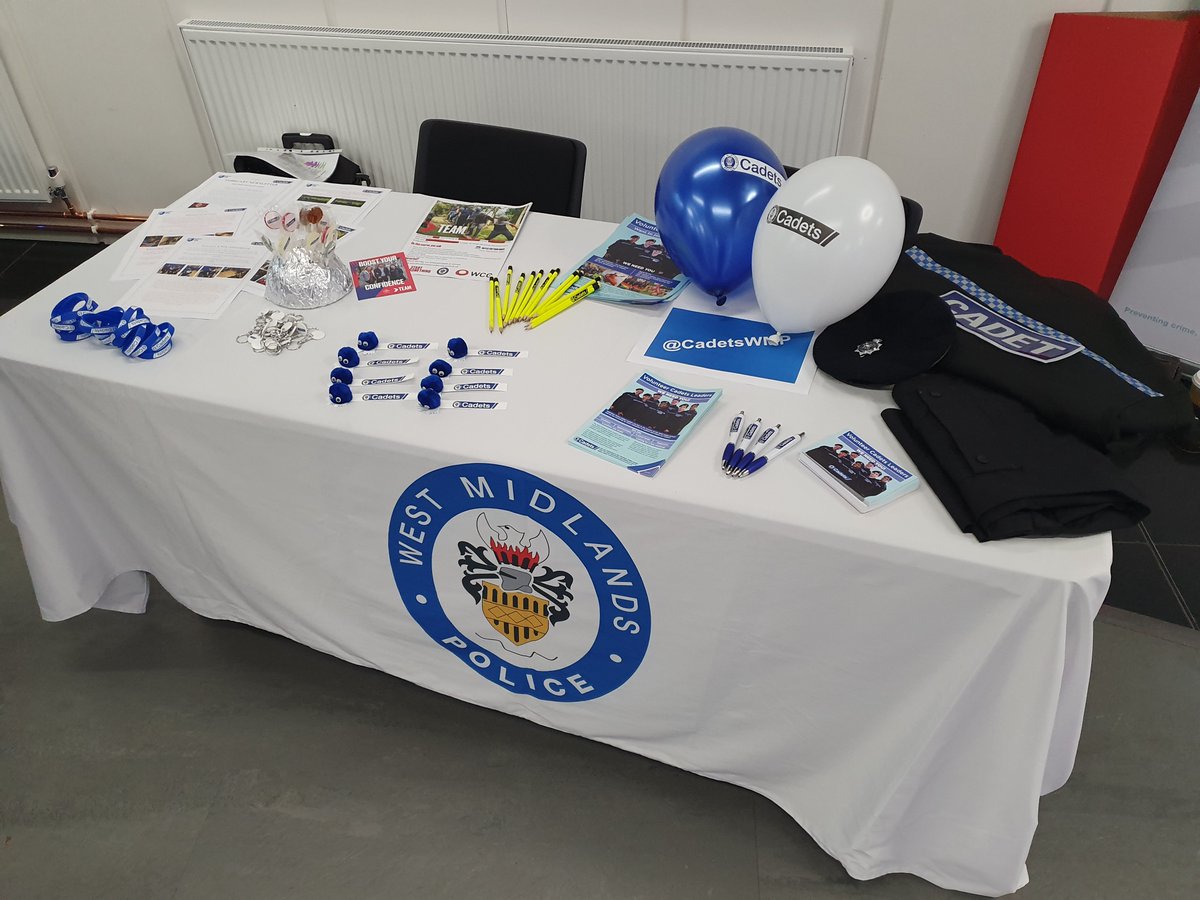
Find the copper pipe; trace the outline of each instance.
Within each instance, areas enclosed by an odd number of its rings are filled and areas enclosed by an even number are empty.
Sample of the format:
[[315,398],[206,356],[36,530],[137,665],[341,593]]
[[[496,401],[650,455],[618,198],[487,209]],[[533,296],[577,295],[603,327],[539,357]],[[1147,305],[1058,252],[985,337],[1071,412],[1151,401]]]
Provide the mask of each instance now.
[[85,220],[77,222],[28,223],[5,221],[0,213],[0,232],[5,231],[57,232],[84,235],[96,235],[101,234],[124,235],[130,231],[117,226],[88,225]]
[[[82,213],[75,208],[64,186],[50,186],[51,199],[60,201],[65,206],[65,211],[14,209],[0,209],[0,218],[32,219],[37,220],[44,219],[63,220],[67,222],[91,223],[92,226],[97,222],[126,222],[139,224],[146,221],[146,217],[115,214],[96,213],[93,209]],[[52,179],[59,175],[58,166],[50,166],[48,173]],[[96,229],[94,233],[122,233]]]
[[146,216],[138,216],[111,214],[93,213],[89,220],[87,214],[77,211],[70,212],[64,211],[43,211],[39,210],[21,211],[6,209],[0,209],[0,216],[23,218],[65,220],[69,221],[76,220],[81,222],[98,221],[108,221],[136,223],[140,224],[146,220]]

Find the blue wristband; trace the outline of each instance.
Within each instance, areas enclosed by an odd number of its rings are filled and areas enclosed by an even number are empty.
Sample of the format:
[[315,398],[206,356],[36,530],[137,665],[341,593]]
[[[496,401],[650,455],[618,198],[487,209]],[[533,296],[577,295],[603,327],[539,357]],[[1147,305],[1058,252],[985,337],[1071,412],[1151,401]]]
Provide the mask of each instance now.
[[121,353],[128,357],[134,357],[144,342],[147,334],[147,325],[140,325],[135,328],[123,330],[121,334],[114,339],[113,344]]
[[51,326],[62,341],[75,342],[95,337],[98,343],[113,346],[129,358],[156,359],[172,350],[175,328],[171,323],[154,324],[140,307],[127,309],[116,306],[103,310],[84,293],[80,292],[66,297],[55,306],[50,319]]
[[140,323],[131,329],[119,325],[115,333],[112,345],[128,358],[141,359],[155,359],[165,355],[171,350],[173,345],[174,327],[170,322],[156,326],[145,317],[141,310],[128,310],[122,320]]
[[87,339],[92,336],[90,330],[81,326],[80,320],[82,315],[94,312],[98,309],[98,304],[91,300],[86,293],[78,292],[64,298],[53,308],[50,319],[50,325],[61,341],[74,342]]
[[81,328],[86,329],[101,345],[110,345],[114,341],[116,329],[125,311],[122,307],[115,306],[105,310],[81,314],[79,323]]
[[151,321],[141,308],[132,307],[125,310],[119,320],[115,329],[115,336],[117,341],[122,341],[128,333],[144,325],[152,326]]
[[147,332],[142,348],[135,356],[139,359],[156,359],[165,355],[172,349],[175,327],[168,321],[156,326],[151,325],[147,326]]

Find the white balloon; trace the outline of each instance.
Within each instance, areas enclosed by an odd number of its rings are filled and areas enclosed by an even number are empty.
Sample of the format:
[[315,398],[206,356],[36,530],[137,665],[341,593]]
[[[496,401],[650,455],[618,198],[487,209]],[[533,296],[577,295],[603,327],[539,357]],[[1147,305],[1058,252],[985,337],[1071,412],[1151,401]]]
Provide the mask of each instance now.
[[752,248],[752,280],[758,302],[768,322],[780,333],[816,331],[850,314],[876,294],[890,275],[903,248],[905,217],[899,191],[888,175],[876,165],[858,157],[828,157],[797,170],[773,196],[759,221]]

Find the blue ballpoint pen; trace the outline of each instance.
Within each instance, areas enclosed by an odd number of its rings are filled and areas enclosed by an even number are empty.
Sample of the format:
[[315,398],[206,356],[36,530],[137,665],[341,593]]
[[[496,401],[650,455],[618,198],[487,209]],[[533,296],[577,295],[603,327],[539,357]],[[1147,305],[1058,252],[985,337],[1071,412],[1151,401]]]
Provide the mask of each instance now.
[[776,435],[781,427],[781,423],[765,430],[754,443],[751,449],[746,452],[739,463],[730,473],[735,477],[740,477],[740,473],[746,470],[754,461],[762,455],[764,446]]
[[761,423],[761,418],[757,418],[754,422],[747,426],[733,454],[729,463],[726,467],[726,474],[732,475],[733,471],[737,468],[745,454],[746,449],[751,443]]
[[741,472],[738,477],[745,477],[756,472],[781,453],[793,446],[804,437],[805,431],[798,434],[790,436],[782,440],[766,454],[755,459],[750,467]]
[[741,427],[744,415],[744,411],[739,411],[732,420],[730,427],[728,441],[723,453],[722,462],[722,468],[726,470],[734,452],[736,440]]

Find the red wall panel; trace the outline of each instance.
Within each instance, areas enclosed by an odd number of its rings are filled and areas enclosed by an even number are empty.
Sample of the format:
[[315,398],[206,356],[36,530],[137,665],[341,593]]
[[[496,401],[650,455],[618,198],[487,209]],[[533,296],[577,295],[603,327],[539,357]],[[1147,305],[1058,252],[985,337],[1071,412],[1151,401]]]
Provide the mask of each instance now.
[[1106,297],[1110,295],[1170,157],[1200,83],[1200,14],[1059,14],[1054,17],[997,230],[996,242],[1003,250],[1041,274],[1080,282]]

